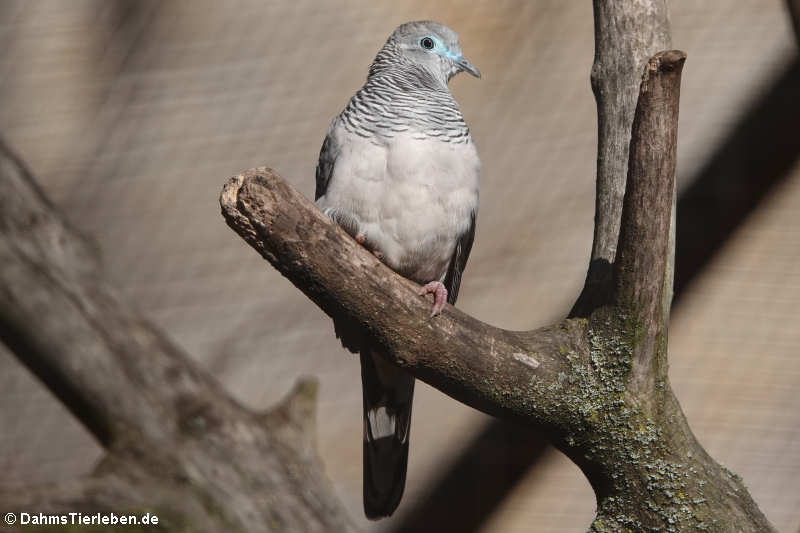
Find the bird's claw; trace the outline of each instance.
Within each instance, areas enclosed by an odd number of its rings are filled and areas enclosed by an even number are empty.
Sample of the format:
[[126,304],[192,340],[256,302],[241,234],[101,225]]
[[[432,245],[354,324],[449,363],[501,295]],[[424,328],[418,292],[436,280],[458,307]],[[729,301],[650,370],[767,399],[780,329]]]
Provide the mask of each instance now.
[[436,281],[431,281],[422,287],[418,294],[423,296],[429,294],[434,294],[434,302],[431,314],[431,318],[441,313],[447,302],[448,291],[442,282]]

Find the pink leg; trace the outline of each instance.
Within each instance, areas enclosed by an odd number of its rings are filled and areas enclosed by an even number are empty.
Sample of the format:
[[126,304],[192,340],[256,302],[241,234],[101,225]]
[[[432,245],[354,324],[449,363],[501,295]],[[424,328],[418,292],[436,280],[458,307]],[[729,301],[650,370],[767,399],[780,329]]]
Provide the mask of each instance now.
[[445,306],[447,302],[448,291],[442,282],[436,281],[431,281],[422,287],[419,293],[421,295],[434,294],[434,303],[431,315],[429,316],[433,317],[439,314]]

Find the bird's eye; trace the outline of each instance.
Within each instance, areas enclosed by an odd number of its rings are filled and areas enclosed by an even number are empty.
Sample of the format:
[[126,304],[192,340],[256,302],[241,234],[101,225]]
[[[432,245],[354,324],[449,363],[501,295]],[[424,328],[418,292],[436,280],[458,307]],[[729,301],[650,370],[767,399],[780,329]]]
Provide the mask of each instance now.
[[429,50],[433,49],[435,44],[432,38],[429,37],[425,37],[421,39],[420,44],[424,49]]

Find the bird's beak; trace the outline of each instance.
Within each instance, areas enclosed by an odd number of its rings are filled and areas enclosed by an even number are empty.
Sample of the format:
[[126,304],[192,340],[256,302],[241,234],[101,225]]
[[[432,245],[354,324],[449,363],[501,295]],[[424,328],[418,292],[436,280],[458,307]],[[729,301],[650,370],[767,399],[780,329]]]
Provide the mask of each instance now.
[[461,71],[467,72],[477,78],[481,78],[481,73],[469,60],[462,56],[456,62],[456,63]]

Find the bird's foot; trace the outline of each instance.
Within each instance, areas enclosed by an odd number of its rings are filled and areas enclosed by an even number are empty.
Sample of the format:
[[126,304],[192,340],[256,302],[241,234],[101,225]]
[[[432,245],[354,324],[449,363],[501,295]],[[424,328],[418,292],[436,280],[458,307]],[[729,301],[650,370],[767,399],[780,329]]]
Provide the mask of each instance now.
[[433,317],[439,314],[445,306],[447,302],[448,291],[442,282],[436,281],[431,281],[422,287],[419,294],[423,296],[429,294],[434,294],[434,302],[431,315],[429,316]]

